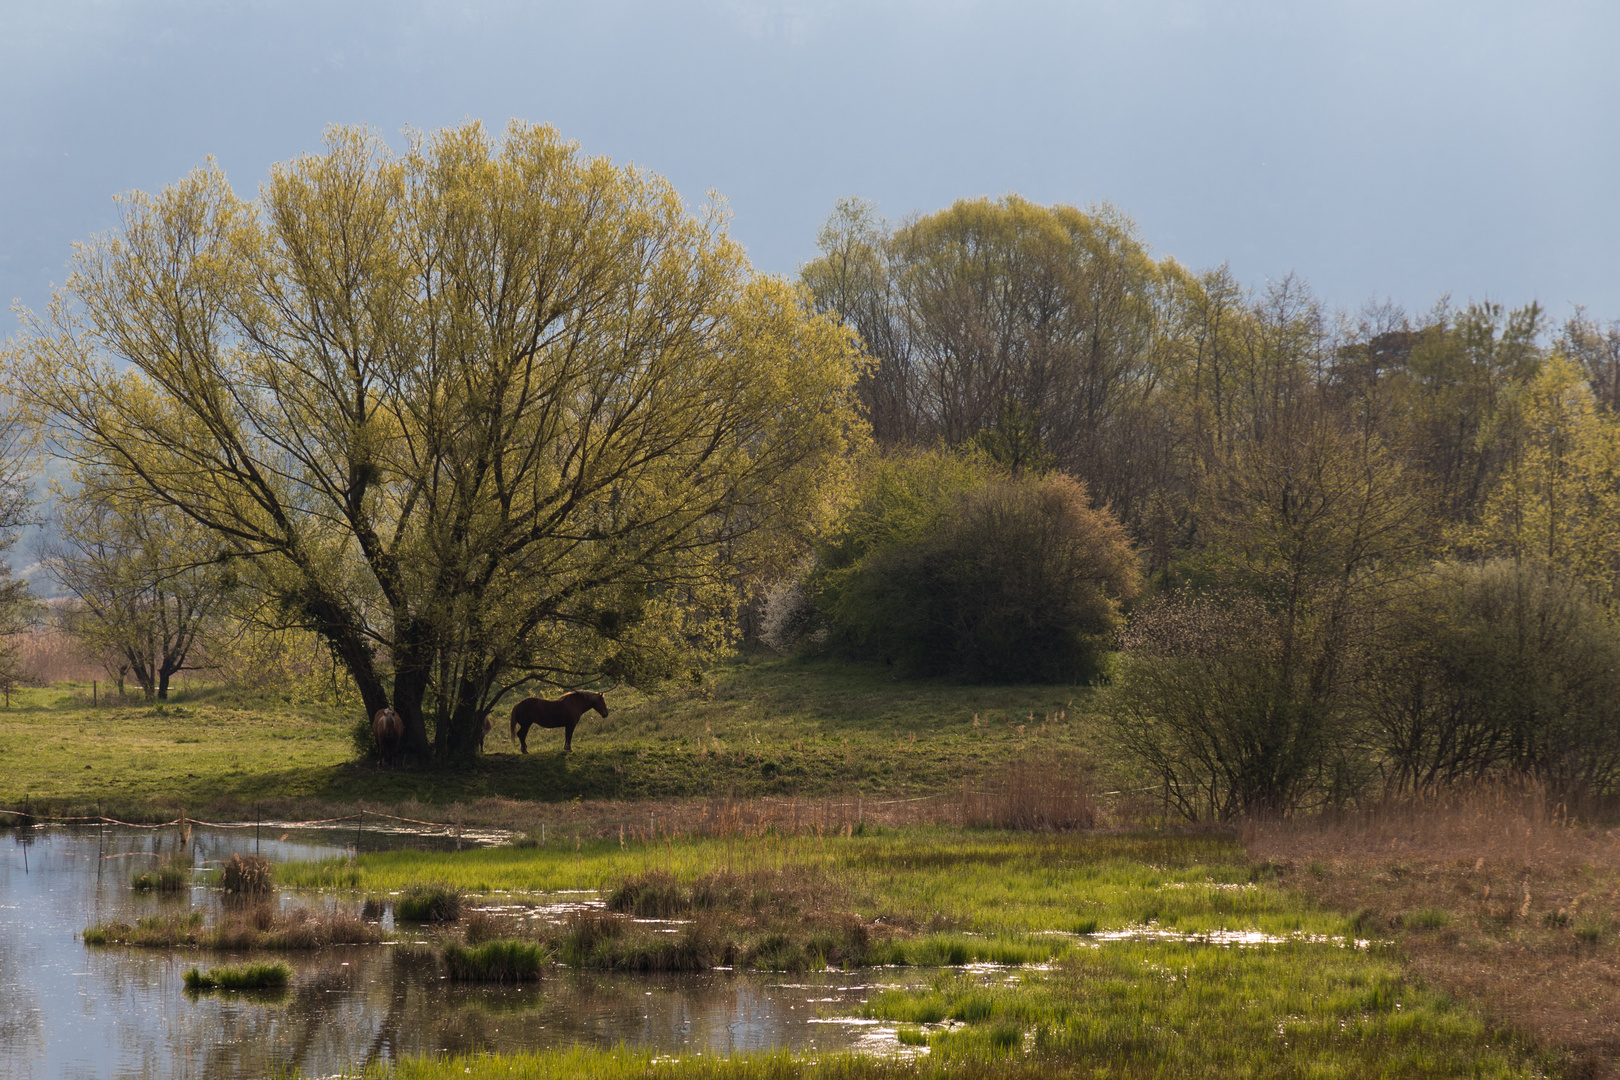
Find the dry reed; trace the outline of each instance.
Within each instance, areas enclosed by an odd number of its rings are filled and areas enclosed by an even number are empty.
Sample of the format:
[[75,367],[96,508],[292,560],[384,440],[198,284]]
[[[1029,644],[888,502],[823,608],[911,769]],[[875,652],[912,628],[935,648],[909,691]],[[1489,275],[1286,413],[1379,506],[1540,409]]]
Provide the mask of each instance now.
[[1298,890],[1329,909],[1347,912],[1356,935],[1397,940],[1413,975],[1449,992],[1481,1002],[1494,1025],[1523,1034],[1548,1051],[1566,1076],[1620,1078],[1620,895],[1620,830],[1583,823],[1535,784],[1487,784],[1414,798],[1392,800],[1355,812],[1284,821],[1249,821],[1241,830],[1250,857],[1268,863],[1279,884]]
[[1014,761],[1004,773],[976,789],[966,780],[962,786],[962,824],[1019,830],[1044,831],[1062,831],[1093,828],[1099,819],[1099,810],[1087,767],[1071,754],[1044,758],[1023,757]]

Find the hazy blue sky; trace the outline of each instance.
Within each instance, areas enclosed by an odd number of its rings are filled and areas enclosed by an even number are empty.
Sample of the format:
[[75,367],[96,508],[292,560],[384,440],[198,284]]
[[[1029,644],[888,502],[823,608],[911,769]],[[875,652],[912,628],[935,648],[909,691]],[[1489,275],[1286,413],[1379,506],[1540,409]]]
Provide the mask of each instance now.
[[839,195],[862,194],[892,217],[939,208],[957,197],[1016,191],[1041,202],[1112,202],[1136,219],[1151,247],[1201,269],[1225,261],[1248,283],[1297,270],[1332,304],[1352,308],[1375,295],[1423,309],[1443,295],[1546,303],[1558,317],[1580,302],[1604,318],[1620,316],[1620,219],[1615,202],[1620,162],[1620,3],[1606,2],[1079,2],[1067,4],[947,2],[439,3],[0,0],[0,297],[40,305],[78,237],[115,225],[114,192],[163,186],[212,153],[242,192],[254,189],[271,162],[319,147],[325,124],[363,122],[390,134],[477,117],[498,126],[511,116],[552,123],[588,150],[664,172],[694,204],[712,187],[730,198],[736,234],[760,268],[788,274],[814,253],[814,233]]

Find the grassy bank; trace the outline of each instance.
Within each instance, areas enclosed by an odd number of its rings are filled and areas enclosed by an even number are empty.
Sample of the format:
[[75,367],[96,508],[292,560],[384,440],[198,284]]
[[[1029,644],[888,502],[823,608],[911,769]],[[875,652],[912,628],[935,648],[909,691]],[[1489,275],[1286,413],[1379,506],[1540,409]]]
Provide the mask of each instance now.
[[1044,687],[967,687],[944,682],[900,682],[881,667],[794,661],[737,664],[711,673],[705,686],[648,697],[628,687],[612,692],[608,719],[589,714],[575,734],[575,752],[563,755],[560,732],[532,731],[526,757],[506,741],[502,716],[476,769],[385,772],[355,760],[349,733],[357,717],[329,704],[270,696],[248,697],[220,688],[181,689],[168,703],[91,704],[88,686],[69,684],[19,691],[0,715],[0,806],[142,815],[277,812],[287,808],[415,802],[432,807],[500,798],[543,801],[685,799],[729,792],[736,797],[846,795],[899,798],[941,792],[997,769],[1019,752],[1090,751],[1083,689]]

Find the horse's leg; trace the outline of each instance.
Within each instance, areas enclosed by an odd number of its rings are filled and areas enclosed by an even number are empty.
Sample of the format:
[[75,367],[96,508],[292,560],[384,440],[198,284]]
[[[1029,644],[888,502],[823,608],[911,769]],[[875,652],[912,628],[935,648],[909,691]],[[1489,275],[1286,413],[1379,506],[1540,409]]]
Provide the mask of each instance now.
[[519,731],[519,740],[521,753],[527,754],[526,741],[526,737],[530,726],[528,722],[520,722]]
[[565,753],[571,752],[571,741],[573,732],[577,723],[577,720],[567,723],[565,730]]

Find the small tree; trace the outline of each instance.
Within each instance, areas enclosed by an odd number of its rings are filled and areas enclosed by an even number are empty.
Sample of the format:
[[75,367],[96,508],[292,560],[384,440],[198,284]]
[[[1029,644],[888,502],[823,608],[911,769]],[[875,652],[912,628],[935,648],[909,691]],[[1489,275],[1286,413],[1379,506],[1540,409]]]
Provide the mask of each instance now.
[[90,654],[100,658],[122,695],[126,676],[132,676],[147,698],[167,699],[172,677],[193,667],[198,646],[221,630],[233,577],[219,562],[219,550],[205,531],[172,507],[140,495],[108,470],[81,470],[74,474],[80,488],[73,498],[62,498],[59,537],[43,549],[46,572],[75,598],[76,605],[64,613],[67,627]]
[[[27,522],[31,504],[27,471],[34,445],[33,432],[24,415],[9,398],[0,397],[0,556],[10,549],[16,540],[15,531]],[[26,581],[16,578],[7,562],[0,558],[0,686],[8,696],[19,680],[21,668],[15,644],[31,623],[32,606]]]

